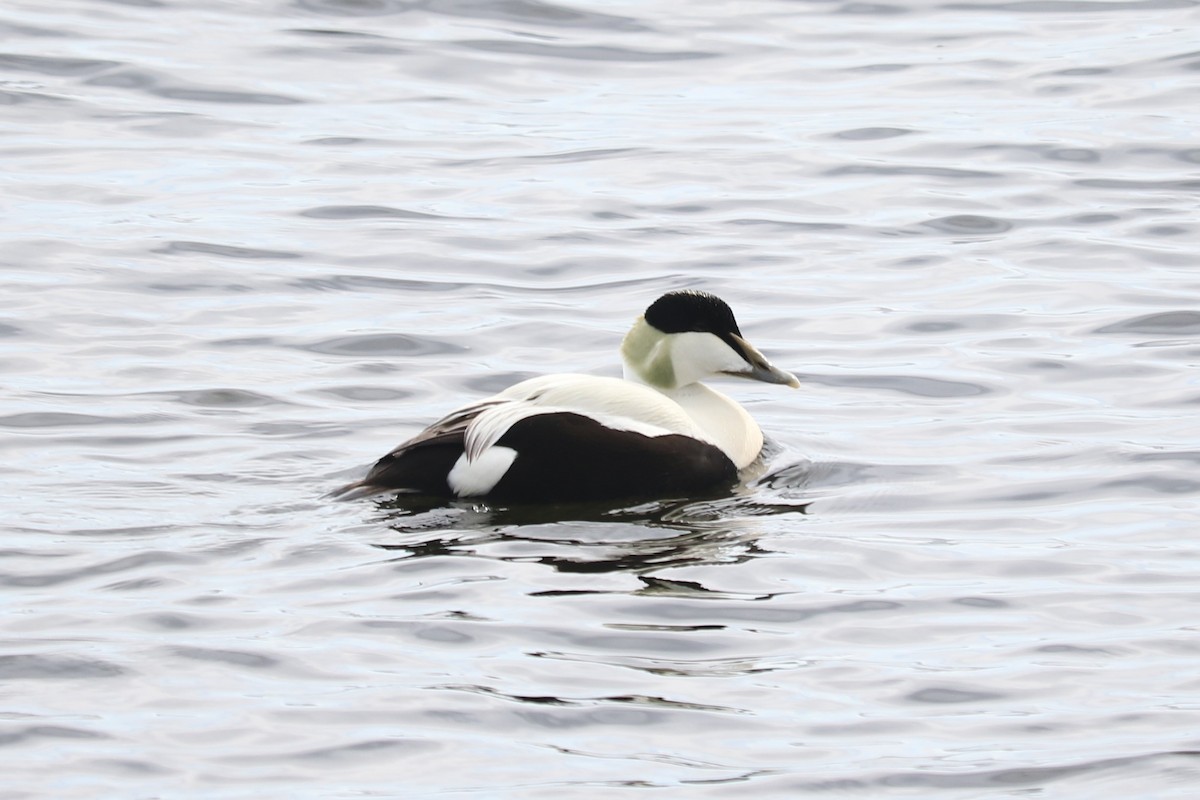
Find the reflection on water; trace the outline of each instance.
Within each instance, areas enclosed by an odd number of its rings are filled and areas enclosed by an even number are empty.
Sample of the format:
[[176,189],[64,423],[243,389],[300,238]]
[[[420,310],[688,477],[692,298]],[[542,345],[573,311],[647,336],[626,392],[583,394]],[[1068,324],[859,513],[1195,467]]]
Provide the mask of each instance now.
[[384,513],[381,519],[397,533],[395,539],[377,543],[381,549],[405,552],[406,557],[450,555],[472,556],[500,551],[520,554],[498,557],[543,564],[563,572],[619,572],[646,573],[673,567],[704,564],[740,563],[763,553],[755,543],[762,529],[753,523],[756,517],[773,514],[803,514],[806,504],[783,502],[769,505],[749,493],[703,501],[656,501],[618,510],[599,505],[493,507],[482,501],[457,501],[447,508],[432,500],[417,507],[406,497],[375,502]]
[[[1196,279],[1195,2],[966,2],[922,6],[855,2],[568,5],[540,0],[298,0],[268,4],[68,0],[10,5],[0,16],[6,226],[0,232],[0,434],[7,514],[0,542],[0,669],[6,789],[18,797],[181,796],[604,798],[660,788],[671,796],[1192,797],[1197,780],[1194,602],[1200,281]],[[748,336],[803,380],[798,393],[729,384],[772,439],[763,470],[730,495],[610,508],[516,508],[321,499],[374,456],[459,404],[543,372],[619,373],[616,347],[632,316],[673,288],[706,288],[730,299]]]

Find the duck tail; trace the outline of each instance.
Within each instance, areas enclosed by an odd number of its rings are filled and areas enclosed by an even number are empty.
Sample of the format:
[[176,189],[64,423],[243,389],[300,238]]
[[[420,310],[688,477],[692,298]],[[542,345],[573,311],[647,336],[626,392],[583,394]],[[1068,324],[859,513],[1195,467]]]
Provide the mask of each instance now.
[[362,480],[345,485],[326,494],[324,498],[340,501],[349,501],[371,496],[388,491],[388,488]]

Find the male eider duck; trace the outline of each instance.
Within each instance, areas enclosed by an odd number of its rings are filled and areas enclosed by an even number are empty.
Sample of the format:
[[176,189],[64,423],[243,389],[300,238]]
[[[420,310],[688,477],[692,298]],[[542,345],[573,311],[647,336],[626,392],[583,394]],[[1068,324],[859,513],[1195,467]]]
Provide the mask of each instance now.
[[455,410],[380,459],[365,478],[335,492],[344,499],[385,492],[454,498],[483,498],[505,502],[580,502],[689,496],[733,485],[739,471],[757,460],[763,447],[763,433],[748,413],[735,401],[701,383],[706,378],[732,376],[797,387],[796,376],[776,368],[742,336],[730,307],[716,296],[699,291],[672,291],[659,298],[636,321],[621,345],[625,379],[576,374],[555,374],[525,380],[493,396]]

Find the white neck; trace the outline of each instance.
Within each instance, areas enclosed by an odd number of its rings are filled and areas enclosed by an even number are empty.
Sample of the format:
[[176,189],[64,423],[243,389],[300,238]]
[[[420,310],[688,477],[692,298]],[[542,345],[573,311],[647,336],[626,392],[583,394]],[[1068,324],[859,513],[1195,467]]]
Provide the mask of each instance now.
[[677,403],[704,433],[708,439],[726,454],[739,470],[751,465],[760,455],[763,444],[763,436],[760,428],[750,415],[736,402],[722,393],[698,382],[692,382],[683,386],[668,388],[653,383],[643,378],[641,372],[626,359],[624,366],[624,376],[626,380],[650,387]]
[[678,404],[710,441],[727,454],[739,470],[755,461],[761,453],[763,438],[760,428],[743,408],[729,397],[700,383],[700,379],[744,366],[739,357],[714,335],[697,333],[664,334],[639,317],[622,342],[621,352],[626,379],[652,388]]

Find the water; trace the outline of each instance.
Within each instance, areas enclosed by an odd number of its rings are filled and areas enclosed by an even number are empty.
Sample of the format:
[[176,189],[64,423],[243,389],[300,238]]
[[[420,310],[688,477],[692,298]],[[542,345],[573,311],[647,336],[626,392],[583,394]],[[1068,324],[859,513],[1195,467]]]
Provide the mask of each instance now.
[[[0,550],[0,738],[4,797],[653,797],[1192,798],[1200,781],[1196,606],[1200,381],[1196,2],[1047,0],[929,4],[304,0],[256,3],[71,0],[8,3],[0,13],[2,199],[0,337],[5,525]],[[773,439],[767,473],[733,498],[620,509],[516,510],[465,504],[414,514],[369,502],[333,504],[320,497],[451,406],[544,371],[616,372],[615,346],[631,319],[664,289],[702,287],[729,299],[751,341],[803,379],[803,389],[730,384]]]

